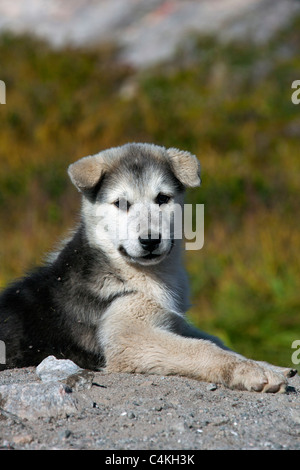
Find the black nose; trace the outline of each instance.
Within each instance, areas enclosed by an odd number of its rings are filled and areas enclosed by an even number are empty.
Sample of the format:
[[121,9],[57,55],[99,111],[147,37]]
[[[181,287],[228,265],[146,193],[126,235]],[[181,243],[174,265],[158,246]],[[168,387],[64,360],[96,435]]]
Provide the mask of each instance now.
[[143,248],[144,249],[150,252],[154,251],[159,245],[161,241],[161,236],[160,234],[156,235],[156,237],[155,239],[153,235],[151,238],[151,233],[148,234],[148,235],[141,237],[139,237],[139,241]]

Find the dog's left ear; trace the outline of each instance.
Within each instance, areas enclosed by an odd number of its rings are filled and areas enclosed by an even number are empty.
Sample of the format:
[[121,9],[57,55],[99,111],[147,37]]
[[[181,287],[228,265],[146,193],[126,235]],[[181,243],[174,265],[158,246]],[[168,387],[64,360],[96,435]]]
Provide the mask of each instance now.
[[199,160],[195,156],[190,153],[186,151],[182,151],[174,148],[167,149],[167,154],[171,165],[175,175],[182,184],[186,187],[196,187],[200,186],[201,182],[200,175],[200,164]]
[[103,159],[100,155],[95,155],[82,158],[69,166],[68,171],[69,176],[72,182],[80,192],[91,190],[100,180],[104,173],[106,169],[105,163]]

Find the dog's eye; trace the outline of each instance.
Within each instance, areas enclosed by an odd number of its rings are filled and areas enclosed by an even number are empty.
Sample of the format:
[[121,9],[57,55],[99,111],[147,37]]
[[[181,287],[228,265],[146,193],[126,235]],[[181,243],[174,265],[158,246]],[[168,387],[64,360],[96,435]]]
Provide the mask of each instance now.
[[156,204],[163,205],[161,204],[166,204],[170,201],[171,197],[167,195],[160,193],[159,193],[156,198],[155,200]]
[[131,205],[125,198],[121,198],[121,199],[116,200],[113,204],[118,208],[122,210],[124,210],[128,211]]

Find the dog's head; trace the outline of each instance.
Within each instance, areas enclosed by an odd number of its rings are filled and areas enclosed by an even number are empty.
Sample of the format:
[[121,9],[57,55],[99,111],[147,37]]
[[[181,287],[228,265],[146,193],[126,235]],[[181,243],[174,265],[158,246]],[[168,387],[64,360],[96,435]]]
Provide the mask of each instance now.
[[172,251],[174,244],[174,213],[177,217],[183,204],[184,191],[186,187],[195,187],[200,185],[200,165],[196,157],[188,152],[172,148],[168,149],[150,144],[127,144],[123,146],[103,151],[95,155],[86,157],[70,165],[68,172],[72,182],[83,195],[83,216],[89,241],[94,245],[100,245],[102,249],[113,251],[130,262],[145,265],[156,264],[162,261]]

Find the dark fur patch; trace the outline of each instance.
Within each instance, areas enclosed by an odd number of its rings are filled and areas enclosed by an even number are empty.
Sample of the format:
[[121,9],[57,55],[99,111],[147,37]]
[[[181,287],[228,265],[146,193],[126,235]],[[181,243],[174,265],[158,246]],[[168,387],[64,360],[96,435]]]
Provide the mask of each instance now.
[[104,358],[96,335],[97,323],[103,311],[117,298],[131,292],[116,292],[106,299],[101,298],[94,293],[95,282],[101,284],[101,280],[107,275],[112,273],[109,260],[101,250],[92,248],[87,244],[83,224],[74,237],[64,248],[54,263],[40,267],[24,278],[10,285],[2,294],[0,298],[0,339],[6,343],[6,349],[7,367],[22,367],[36,365],[47,356],[52,354],[59,358],[70,358],[81,367],[90,368],[98,368],[104,365]]

